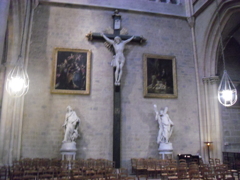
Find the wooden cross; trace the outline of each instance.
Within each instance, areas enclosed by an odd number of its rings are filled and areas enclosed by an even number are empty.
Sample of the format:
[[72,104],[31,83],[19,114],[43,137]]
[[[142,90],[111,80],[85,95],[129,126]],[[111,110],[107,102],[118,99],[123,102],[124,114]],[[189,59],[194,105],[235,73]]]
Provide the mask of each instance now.
[[[114,110],[113,114],[114,118],[113,127],[113,161],[115,162],[115,166],[116,168],[120,168],[120,154],[121,134],[121,97],[120,90],[121,90],[120,86],[114,86]],[[115,10],[114,14],[112,15],[113,21],[113,25],[114,33],[112,34],[106,34],[104,35],[110,39],[114,39],[118,35],[122,40],[126,40],[132,37],[133,36],[127,35],[120,35],[121,27],[121,15],[119,15],[119,11]],[[86,35],[87,39],[90,41],[97,40],[95,41],[100,41],[105,40],[102,35],[102,33],[94,33],[90,32],[90,33]],[[130,43],[133,42],[142,44],[147,40],[141,36],[134,36],[134,40],[133,38]],[[113,50],[114,56],[115,54],[114,49],[110,46],[108,46],[109,50]]]
[[[112,34],[105,34],[108,38],[113,39],[114,39],[114,37],[118,36],[123,40],[125,40],[130,38],[133,36],[127,35],[120,35],[121,25],[121,15],[119,15],[119,11],[117,10],[116,9],[113,15],[112,14],[113,21],[113,25],[114,33]],[[91,32],[86,35],[86,36],[89,41],[96,40],[104,40],[104,39],[101,34],[102,33],[93,33]],[[145,42],[147,40],[141,36],[135,36],[133,40],[130,42],[136,42],[141,44]]]

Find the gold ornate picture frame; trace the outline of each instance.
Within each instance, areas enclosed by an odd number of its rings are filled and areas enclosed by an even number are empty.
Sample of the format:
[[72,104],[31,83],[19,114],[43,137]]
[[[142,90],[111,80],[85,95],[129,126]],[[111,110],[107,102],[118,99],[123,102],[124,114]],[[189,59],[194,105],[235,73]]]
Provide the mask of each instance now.
[[156,55],[152,54],[143,54],[143,62],[144,84],[144,97],[147,98],[177,98],[177,81],[176,64],[176,60],[175,56]]
[[90,94],[90,78],[91,64],[90,60],[91,56],[91,50],[77,49],[59,48],[55,48],[53,52],[53,64],[51,89],[51,93],[66,94],[81,94],[86,95]]

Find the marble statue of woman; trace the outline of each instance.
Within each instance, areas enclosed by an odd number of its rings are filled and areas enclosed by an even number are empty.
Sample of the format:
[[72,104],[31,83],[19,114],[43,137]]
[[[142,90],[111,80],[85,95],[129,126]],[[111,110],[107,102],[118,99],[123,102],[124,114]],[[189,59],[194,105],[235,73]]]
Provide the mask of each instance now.
[[125,45],[126,44],[131,41],[134,37],[134,36],[126,40],[123,40],[118,36],[115,37],[114,40],[112,40],[107,37],[102,33],[103,34],[101,34],[104,39],[114,47],[115,55],[113,56],[113,60],[111,64],[114,67],[116,67],[115,74],[115,85],[120,85],[121,75],[122,77],[122,69],[124,65],[125,61],[125,58],[123,52]]
[[63,125],[63,126],[65,130],[64,139],[63,138],[63,143],[66,142],[71,142],[75,141],[78,136],[79,136],[78,132],[78,128],[80,123],[80,119],[77,115],[75,111],[73,111],[73,109],[69,106],[67,106],[67,112],[65,117],[65,121]]
[[154,118],[158,121],[159,125],[159,130],[157,139],[157,143],[169,143],[169,138],[170,138],[172,134],[173,128],[174,125],[169,116],[167,113],[168,109],[168,107],[165,107],[164,111],[162,110],[160,110],[160,113],[157,109],[157,105],[155,103],[154,105],[154,109],[156,114],[156,118]]

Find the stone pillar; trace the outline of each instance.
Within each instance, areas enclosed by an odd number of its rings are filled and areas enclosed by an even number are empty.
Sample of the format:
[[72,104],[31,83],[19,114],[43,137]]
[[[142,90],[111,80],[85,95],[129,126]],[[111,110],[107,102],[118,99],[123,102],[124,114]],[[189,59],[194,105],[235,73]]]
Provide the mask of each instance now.
[[7,27],[7,23],[9,11],[10,1],[8,0],[1,0],[0,3],[0,28],[1,26],[0,31],[0,62],[3,62],[2,57],[3,59],[3,54],[5,39],[6,31]]
[[[213,158],[217,158],[222,159],[222,135],[221,130],[222,132],[222,127],[220,122],[219,107],[217,95],[217,83],[219,79],[215,76],[212,76],[207,78],[203,78],[204,92],[205,103],[203,104],[204,108],[204,114],[202,126],[203,142],[201,143],[208,142],[213,142],[210,146],[210,157]],[[204,147],[203,156],[206,162],[208,162],[207,146]]]
[[222,126],[220,112],[220,104],[218,100],[218,89],[219,77],[215,76],[211,76],[213,77],[210,77],[211,95],[211,105],[212,113],[211,119],[212,124],[211,125],[212,129],[211,133],[214,144],[213,142],[212,146],[212,156],[221,160],[222,162],[222,143],[223,139],[222,134]]

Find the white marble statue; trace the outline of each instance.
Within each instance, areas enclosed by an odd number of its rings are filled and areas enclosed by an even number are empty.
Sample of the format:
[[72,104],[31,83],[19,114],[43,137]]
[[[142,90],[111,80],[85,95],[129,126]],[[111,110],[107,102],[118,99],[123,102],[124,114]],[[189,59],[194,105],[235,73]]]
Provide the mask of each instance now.
[[64,129],[65,129],[65,133],[63,141],[63,143],[68,142],[74,142],[77,138],[79,136],[78,132],[78,128],[80,123],[80,119],[77,115],[75,111],[73,111],[73,109],[69,106],[67,106],[67,112],[65,117],[65,121],[63,125]]
[[168,107],[165,107],[164,111],[162,110],[158,111],[157,106],[158,105],[154,104],[154,109],[156,114],[156,118],[154,118],[158,121],[159,125],[159,130],[157,140],[157,144],[164,143],[168,144],[169,142],[169,138],[171,137],[173,129],[174,124],[173,123],[169,117],[168,113],[167,115]]
[[134,37],[134,36],[128,39],[123,41],[119,36],[116,36],[113,41],[107,37],[102,33],[103,38],[114,47],[115,55],[114,54],[113,59],[111,65],[114,67],[116,67],[115,74],[115,85],[120,85],[120,82],[122,74],[122,69],[124,65],[125,61],[125,58],[123,52],[125,45],[126,44],[131,41]]

